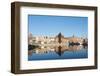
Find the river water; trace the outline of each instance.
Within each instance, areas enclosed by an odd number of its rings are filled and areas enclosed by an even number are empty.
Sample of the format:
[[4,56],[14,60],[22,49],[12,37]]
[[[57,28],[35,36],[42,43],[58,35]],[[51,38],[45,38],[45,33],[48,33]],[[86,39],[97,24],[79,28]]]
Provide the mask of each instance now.
[[28,61],[39,60],[48,60],[63,59],[79,59],[88,58],[88,47],[86,46],[79,45],[76,45],[72,46],[43,46],[32,49],[33,50],[28,50]]

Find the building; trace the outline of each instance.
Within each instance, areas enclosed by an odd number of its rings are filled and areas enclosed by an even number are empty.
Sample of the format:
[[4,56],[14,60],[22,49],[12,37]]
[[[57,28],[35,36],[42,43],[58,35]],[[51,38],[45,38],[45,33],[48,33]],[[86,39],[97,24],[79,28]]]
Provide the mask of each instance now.
[[55,42],[55,37],[42,36],[33,36],[31,39],[29,36],[29,44],[50,44]]
[[70,43],[77,43],[82,44],[83,42],[83,38],[79,37],[76,37],[74,34],[72,37],[68,37],[69,44]]
[[59,34],[54,37],[44,36],[33,36],[30,32],[28,39],[29,46],[30,45],[68,45],[70,43],[76,43],[83,44],[83,42],[86,43],[88,43],[88,39],[86,37],[85,39],[81,37],[78,37],[74,35],[71,37],[64,37],[64,35],[62,35],[61,31]]

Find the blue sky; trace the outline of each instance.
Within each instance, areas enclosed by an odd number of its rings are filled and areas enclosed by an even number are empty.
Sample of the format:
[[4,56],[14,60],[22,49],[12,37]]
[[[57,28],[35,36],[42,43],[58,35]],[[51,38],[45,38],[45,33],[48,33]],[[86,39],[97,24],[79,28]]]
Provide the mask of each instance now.
[[56,16],[42,15],[28,15],[28,19],[29,33],[31,33],[36,36],[37,35],[51,36],[55,36],[56,35],[60,32],[65,36],[68,37],[72,36],[74,33],[74,35],[80,37],[89,35],[88,34],[88,17],[79,17],[71,16],[73,17],[69,16]]

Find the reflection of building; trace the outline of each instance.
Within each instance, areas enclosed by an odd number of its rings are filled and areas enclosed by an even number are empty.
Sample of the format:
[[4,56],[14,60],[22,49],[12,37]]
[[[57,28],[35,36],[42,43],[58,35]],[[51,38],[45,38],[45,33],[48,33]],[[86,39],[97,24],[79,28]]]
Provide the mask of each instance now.
[[47,53],[54,52],[58,54],[60,57],[65,51],[76,52],[74,51],[79,51],[83,48],[85,47],[81,46],[73,45],[75,46],[47,46],[49,47],[45,46],[41,46],[33,49],[34,50],[29,50],[28,53],[30,55],[32,55],[32,53],[38,54],[42,54]]
[[28,39],[29,46],[30,45],[40,45],[48,44],[51,45],[49,44],[53,45],[52,44],[60,45],[58,44],[62,45],[60,44],[66,45],[70,43],[77,43],[81,44],[89,42],[88,41],[88,39],[86,38],[77,37],[73,35],[72,37],[63,37],[65,36],[60,33],[56,36],[55,37],[41,36],[32,36],[32,35],[30,32]]

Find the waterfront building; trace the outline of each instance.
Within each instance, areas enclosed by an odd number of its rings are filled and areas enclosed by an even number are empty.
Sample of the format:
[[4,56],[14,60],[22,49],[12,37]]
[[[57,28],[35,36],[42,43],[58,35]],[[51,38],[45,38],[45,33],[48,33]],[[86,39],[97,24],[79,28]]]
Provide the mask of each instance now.
[[80,37],[76,37],[74,34],[72,37],[68,37],[69,44],[70,43],[77,43],[82,44],[83,40],[84,39]]
[[56,45],[68,45],[70,43],[80,43],[78,44],[88,43],[88,39],[86,38],[78,37],[74,35],[71,37],[63,37],[65,36],[61,33],[60,33],[57,35],[53,37],[45,36],[33,36],[30,32],[28,39],[29,46],[30,45],[39,45],[37,44],[42,45],[46,45],[44,44],[48,45],[46,44],[51,45],[49,44]]

